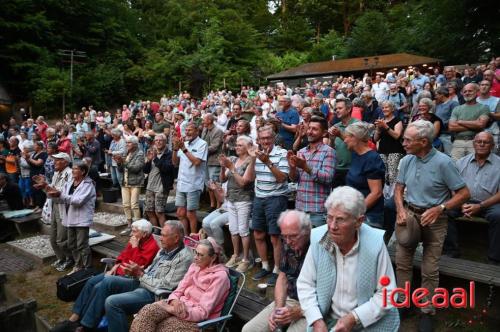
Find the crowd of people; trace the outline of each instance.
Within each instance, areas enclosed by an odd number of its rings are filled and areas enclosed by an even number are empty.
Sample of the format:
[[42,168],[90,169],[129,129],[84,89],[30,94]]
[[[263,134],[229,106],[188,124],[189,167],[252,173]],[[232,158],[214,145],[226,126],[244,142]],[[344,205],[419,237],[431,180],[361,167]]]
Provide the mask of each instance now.
[[[275,301],[243,329],[275,331],[279,326],[289,326],[288,331],[303,331],[307,325],[320,332],[335,327],[336,331],[348,331],[357,326],[396,330],[400,322],[396,311],[381,306],[381,275],[390,276],[389,290],[412,279],[414,254],[418,243],[423,242],[422,285],[432,292],[439,285],[439,258],[442,254],[457,257],[461,254],[455,218],[479,216],[489,221],[487,258],[491,264],[500,264],[500,160],[498,154],[500,110],[500,57],[486,65],[466,68],[461,74],[452,66],[426,74],[417,67],[357,78],[340,76],[333,81],[314,81],[295,88],[280,84],[255,89],[243,86],[240,92],[213,91],[199,101],[186,92],[170,97],[163,96],[158,102],[133,101],[114,112],[97,112],[92,105],[49,126],[41,115],[34,121],[22,110],[20,123],[13,118],[1,127],[0,144],[0,192],[18,193],[19,201],[6,197],[10,208],[37,207],[48,212],[52,227],[51,242],[58,259],[54,266],[61,272],[73,266],[75,270],[89,266],[88,229],[91,225],[96,194],[100,189],[99,173],[110,173],[114,187],[120,188],[128,227],[121,234],[130,236],[129,246],[149,252],[141,261],[126,253],[105,279],[102,275],[86,287],[64,327],[88,329],[96,327],[104,311],[115,331],[127,330],[126,314],[138,313],[131,330],[150,329],[165,331],[174,326],[182,331],[196,328],[192,323],[219,315],[229,287],[221,274],[231,267],[244,274],[254,265],[251,249],[252,234],[261,267],[251,278],[275,287]],[[182,236],[200,232],[196,212],[205,191],[211,212],[201,223],[210,240],[199,243],[193,259],[176,259],[184,250]],[[162,227],[162,245],[155,257],[146,249],[151,226]],[[173,279],[168,288],[174,290],[166,302],[154,302],[154,292],[166,278]],[[166,221],[167,198],[174,188],[178,222]],[[385,246],[395,228],[397,269],[395,274]],[[430,305],[422,308],[421,329],[431,331],[435,309]],[[232,245],[227,262],[222,263],[223,227],[228,224]],[[176,265],[174,270],[163,268],[164,260]],[[145,191],[145,202],[141,212],[140,193]],[[135,277],[123,281],[125,275]]]

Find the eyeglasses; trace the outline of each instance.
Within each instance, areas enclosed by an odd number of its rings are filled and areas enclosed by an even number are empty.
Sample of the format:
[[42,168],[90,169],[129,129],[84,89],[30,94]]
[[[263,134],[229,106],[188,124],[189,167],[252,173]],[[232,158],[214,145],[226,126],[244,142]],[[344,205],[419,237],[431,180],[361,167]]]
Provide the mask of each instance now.
[[350,218],[343,218],[341,217],[337,218],[333,216],[329,215],[327,215],[327,223],[329,223],[331,224],[335,222],[338,225],[344,225],[350,222]]
[[488,140],[489,141],[483,140],[474,140],[473,142],[478,145],[488,145],[492,144],[492,142]]

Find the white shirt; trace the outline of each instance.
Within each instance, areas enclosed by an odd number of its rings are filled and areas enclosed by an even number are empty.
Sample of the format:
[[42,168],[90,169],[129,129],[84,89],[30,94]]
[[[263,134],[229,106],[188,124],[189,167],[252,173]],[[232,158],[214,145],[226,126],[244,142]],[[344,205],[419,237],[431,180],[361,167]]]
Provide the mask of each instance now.
[[[390,284],[386,287],[388,296],[396,286],[395,277],[388,252],[384,245],[379,256],[377,267],[377,290],[370,300],[358,306],[357,301],[357,267],[359,250],[359,234],[358,239],[353,247],[346,255],[342,255],[338,247],[335,244],[336,256],[336,285],[329,314],[331,318],[338,319],[353,311],[355,312],[364,327],[366,327],[376,322],[381,318],[385,311],[391,308],[390,300],[387,298],[387,308],[382,308],[382,287],[379,282],[381,276],[387,275],[390,279]],[[299,292],[310,294],[316,292],[315,284],[316,278],[316,263],[310,251],[309,250],[304,261],[299,279],[306,280],[306,282],[300,282]],[[316,307],[317,311],[310,323],[322,318],[316,296],[306,296],[307,300],[301,299],[301,308],[311,308]]]
[[372,86],[372,92],[377,101],[380,103],[385,100],[388,94],[389,88],[387,83],[385,82],[381,82],[379,83],[374,83]]
[[[350,251],[346,255],[342,255],[338,246],[334,243],[336,254],[336,263],[337,275],[335,291],[332,300],[330,316],[335,319],[339,319],[352,311],[355,311],[363,326],[368,326],[376,322],[381,318],[383,313],[382,300],[382,286],[377,282],[377,292],[373,295],[369,301],[357,307],[357,280],[356,276],[359,248],[359,234],[358,240]],[[381,276],[386,275],[390,278],[391,282],[387,289],[392,289],[396,287],[395,277],[393,269],[389,267],[391,263],[386,247],[384,245],[383,252],[379,258],[377,269],[377,281]],[[387,302],[389,308],[390,301]]]
[[203,190],[205,177],[207,156],[208,156],[208,147],[207,142],[198,137],[191,142],[184,142],[185,146],[193,156],[203,161],[200,165],[194,166],[187,156],[180,150],[178,151],[179,165],[179,170],[177,182],[177,191],[187,193],[199,190]]

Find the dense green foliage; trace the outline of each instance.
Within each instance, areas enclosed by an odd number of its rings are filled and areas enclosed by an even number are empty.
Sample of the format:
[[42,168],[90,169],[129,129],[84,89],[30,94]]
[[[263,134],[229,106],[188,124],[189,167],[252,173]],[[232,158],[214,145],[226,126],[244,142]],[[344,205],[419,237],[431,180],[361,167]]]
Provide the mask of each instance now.
[[[369,1],[363,0],[342,1],[338,0],[180,0],[2,0],[0,6],[0,81],[16,100],[31,100],[37,110],[58,111],[64,97],[70,109],[75,110],[77,105],[93,104],[100,109],[115,106],[132,98],[155,98],[164,93],[175,93],[181,88],[199,96],[211,89],[222,88],[237,89],[242,84],[256,85],[264,81],[266,75],[311,61],[330,60],[333,54],[338,58],[405,52],[437,57],[452,63],[485,61],[500,50],[499,8],[496,1],[448,0]],[[86,52],[87,58],[75,58],[73,88],[70,83],[68,58],[58,54],[60,49],[71,49]]]

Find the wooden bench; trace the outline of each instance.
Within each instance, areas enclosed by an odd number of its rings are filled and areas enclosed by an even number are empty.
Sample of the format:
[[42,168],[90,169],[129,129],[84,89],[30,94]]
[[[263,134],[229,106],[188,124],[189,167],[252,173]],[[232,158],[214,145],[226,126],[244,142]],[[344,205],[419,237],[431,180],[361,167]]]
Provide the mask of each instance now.
[[240,294],[233,310],[234,315],[246,322],[247,322],[253,318],[265,308],[271,301],[256,294],[246,289],[243,289]]
[[[461,259],[442,256],[439,263],[439,270],[440,274],[466,280],[478,282],[492,286],[500,286],[500,266]],[[422,255],[416,251],[413,262],[413,266],[420,269],[422,261]],[[395,256],[396,254],[394,246],[387,249],[392,261],[395,262]]]
[[34,221],[38,221],[41,217],[41,213],[32,213],[26,216],[16,218],[12,218],[6,219],[13,222],[19,235],[22,235],[21,225],[23,225]]
[[114,240],[95,245],[91,247],[92,250],[106,257],[111,258],[117,258],[119,254],[123,251],[126,245],[126,244],[115,239]]

